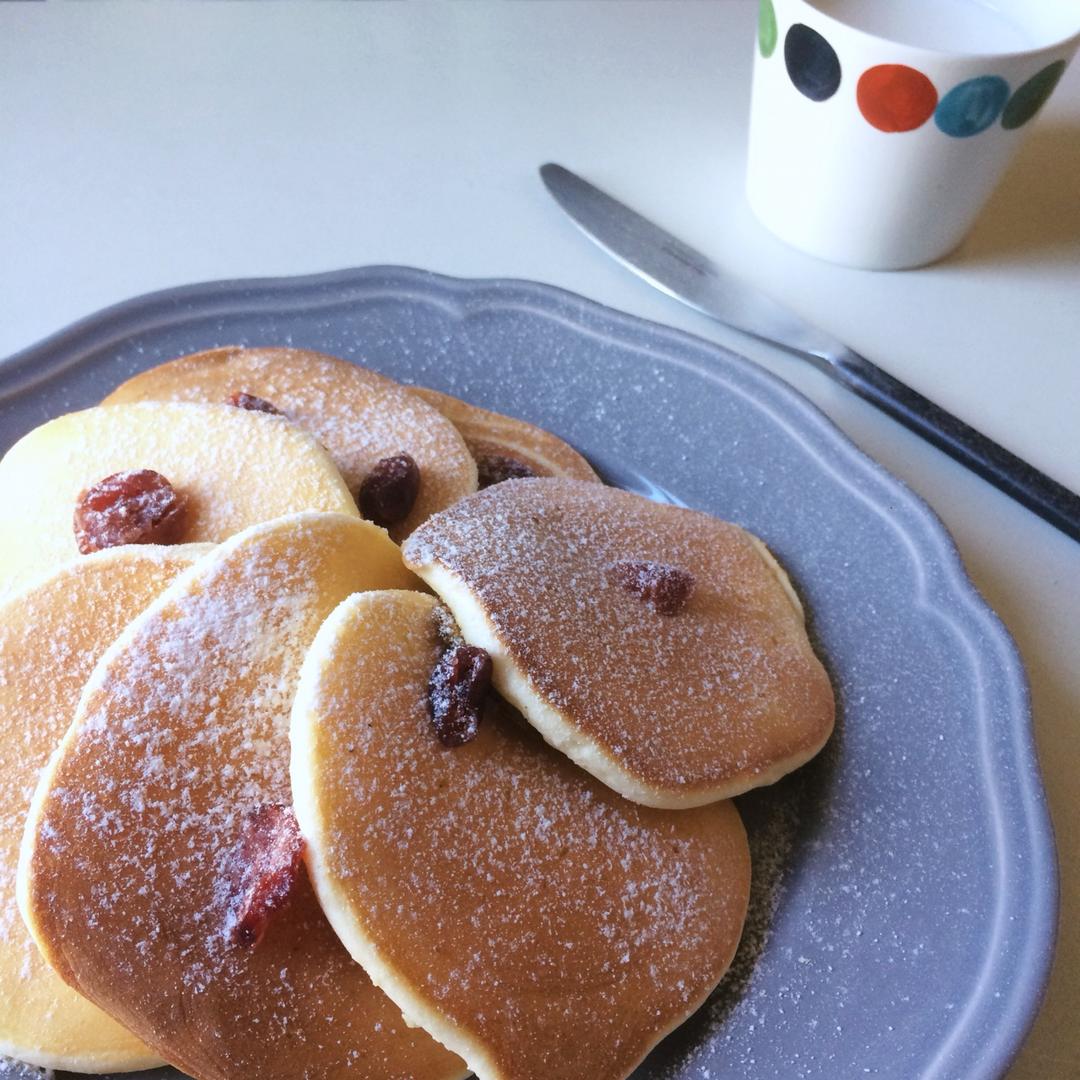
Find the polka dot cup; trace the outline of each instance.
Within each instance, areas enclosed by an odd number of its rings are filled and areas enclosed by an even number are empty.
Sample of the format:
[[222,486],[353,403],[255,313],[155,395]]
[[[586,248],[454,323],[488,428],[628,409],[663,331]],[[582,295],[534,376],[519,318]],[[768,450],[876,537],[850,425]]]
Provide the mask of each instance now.
[[993,10],[982,0],[760,0],[746,188],[753,211],[770,230],[795,247],[833,262],[869,269],[903,269],[930,263],[954,249],[964,238],[1080,42],[1080,0],[995,0]]

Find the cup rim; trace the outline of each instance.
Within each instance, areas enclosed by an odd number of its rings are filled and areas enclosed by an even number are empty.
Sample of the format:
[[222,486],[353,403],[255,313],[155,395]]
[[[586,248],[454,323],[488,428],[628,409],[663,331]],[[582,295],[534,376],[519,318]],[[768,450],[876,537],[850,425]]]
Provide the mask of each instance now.
[[816,0],[788,0],[792,4],[812,11],[814,15],[829,24],[866,40],[896,47],[917,55],[943,60],[971,62],[981,60],[992,61],[996,59],[1005,60],[1039,56],[1043,54],[1065,52],[1066,61],[1080,43],[1080,20],[1073,32],[1047,43],[1024,48],[995,50],[982,52],[967,52],[911,44],[886,35],[871,32],[854,25],[817,6]]

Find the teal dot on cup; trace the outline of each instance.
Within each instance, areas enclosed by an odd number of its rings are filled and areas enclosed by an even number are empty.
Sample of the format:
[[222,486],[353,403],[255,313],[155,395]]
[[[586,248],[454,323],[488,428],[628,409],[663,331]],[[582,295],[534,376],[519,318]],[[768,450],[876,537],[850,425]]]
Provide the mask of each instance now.
[[1010,92],[1008,83],[1000,76],[980,76],[961,83],[948,92],[940,101],[934,115],[936,125],[947,135],[960,138],[973,136],[983,131],[993,124],[1002,113]]
[[1051,63],[1019,87],[1005,106],[1002,116],[1002,127],[1012,130],[1019,127],[1030,120],[1039,110],[1055,88],[1066,67],[1066,61],[1062,59]]
[[762,57],[769,58],[775,50],[778,38],[778,32],[775,11],[772,0],[759,0],[758,41]]
[[836,93],[841,83],[841,66],[836,51],[822,35],[805,24],[798,23],[791,26],[785,37],[784,50],[786,68],[790,79],[798,91],[815,102],[825,101]]

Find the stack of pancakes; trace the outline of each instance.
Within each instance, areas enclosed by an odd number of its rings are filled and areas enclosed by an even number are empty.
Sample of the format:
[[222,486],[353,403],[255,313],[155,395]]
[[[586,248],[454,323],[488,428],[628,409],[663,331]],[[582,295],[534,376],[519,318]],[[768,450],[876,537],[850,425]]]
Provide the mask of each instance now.
[[227,348],[180,358],[129,379],[97,407],[60,417],[27,434],[0,462],[0,728],[9,765],[0,779],[0,1053],[35,1065],[87,1072],[131,1071],[167,1061],[199,1079],[331,1077],[619,1080],[709,996],[731,962],[746,914],[750,876],[748,845],[732,796],[785,775],[819,751],[833,729],[833,692],[807,638],[799,598],[763,543],[733,524],[604,486],[577,452],[549,432],[426,389],[406,387],[350,363],[302,350]]

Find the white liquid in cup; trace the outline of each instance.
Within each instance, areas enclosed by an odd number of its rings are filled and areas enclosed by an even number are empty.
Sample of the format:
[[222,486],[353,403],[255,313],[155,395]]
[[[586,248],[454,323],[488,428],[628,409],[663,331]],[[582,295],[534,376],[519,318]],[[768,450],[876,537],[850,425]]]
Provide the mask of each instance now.
[[1058,26],[1056,16],[1050,18],[1029,0],[809,0],[812,6],[846,24],[885,39],[916,47],[955,53],[992,55],[1035,48],[1070,30]]

